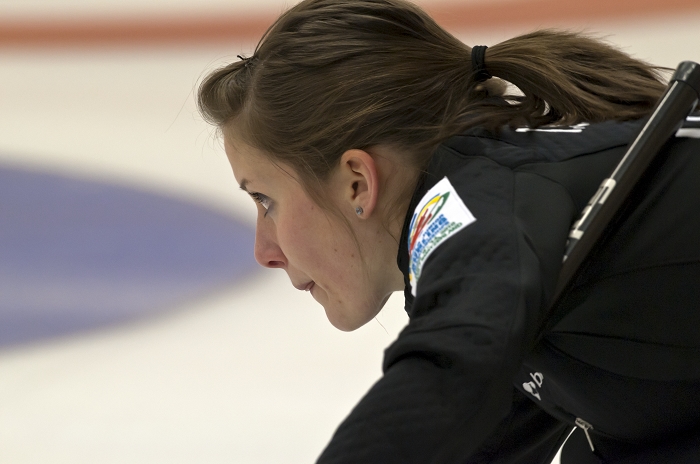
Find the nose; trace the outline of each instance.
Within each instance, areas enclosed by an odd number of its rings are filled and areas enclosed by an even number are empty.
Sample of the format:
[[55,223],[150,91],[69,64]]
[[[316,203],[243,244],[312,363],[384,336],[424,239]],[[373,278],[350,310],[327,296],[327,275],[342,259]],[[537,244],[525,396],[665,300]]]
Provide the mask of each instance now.
[[277,243],[276,234],[274,223],[268,219],[267,220],[259,214],[257,221],[256,228],[254,255],[256,260],[261,266],[269,268],[285,268],[287,263],[286,257]]

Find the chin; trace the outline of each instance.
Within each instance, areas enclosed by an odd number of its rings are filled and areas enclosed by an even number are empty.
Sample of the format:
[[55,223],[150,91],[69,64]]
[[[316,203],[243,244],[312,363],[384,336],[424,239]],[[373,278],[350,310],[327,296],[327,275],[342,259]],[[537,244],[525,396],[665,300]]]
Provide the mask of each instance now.
[[377,307],[377,309],[373,311],[354,311],[348,308],[330,308],[324,305],[324,309],[329,322],[336,328],[345,332],[351,332],[361,327],[373,319],[378,313],[381,307]]

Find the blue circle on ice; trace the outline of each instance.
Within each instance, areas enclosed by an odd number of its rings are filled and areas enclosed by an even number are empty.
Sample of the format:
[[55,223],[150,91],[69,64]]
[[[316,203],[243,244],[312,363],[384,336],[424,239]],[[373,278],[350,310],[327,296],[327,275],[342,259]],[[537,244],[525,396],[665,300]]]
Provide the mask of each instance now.
[[257,267],[253,257],[254,229],[231,216],[195,203],[112,184],[0,166],[0,347],[18,344],[95,328],[173,310],[178,305],[232,285]]

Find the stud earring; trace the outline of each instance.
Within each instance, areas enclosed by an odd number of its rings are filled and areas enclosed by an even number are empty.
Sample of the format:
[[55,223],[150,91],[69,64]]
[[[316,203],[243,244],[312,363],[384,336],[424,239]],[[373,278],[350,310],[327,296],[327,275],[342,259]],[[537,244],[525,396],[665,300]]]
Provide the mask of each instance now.
[[355,211],[358,216],[361,216],[363,213],[364,212],[362,207],[358,206],[359,207],[356,207]]

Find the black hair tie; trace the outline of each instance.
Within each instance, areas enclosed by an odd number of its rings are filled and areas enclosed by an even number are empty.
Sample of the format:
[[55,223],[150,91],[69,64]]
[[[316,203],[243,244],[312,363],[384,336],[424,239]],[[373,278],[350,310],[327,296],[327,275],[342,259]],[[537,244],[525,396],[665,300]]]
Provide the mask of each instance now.
[[245,57],[241,55],[237,55],[237,56],[240,60],[244,62],[244,67],[247,68],[251,65],[252,65],[255,60],[257,60],[257,56],[255,55],[254,55],[250,57]]
[[488,47],[486,46],[473,46],[471,53],[472,70],[474,74],[474,78],[476,82],[482,82],[493,77],[486,69],[485,60],[485,52]]

